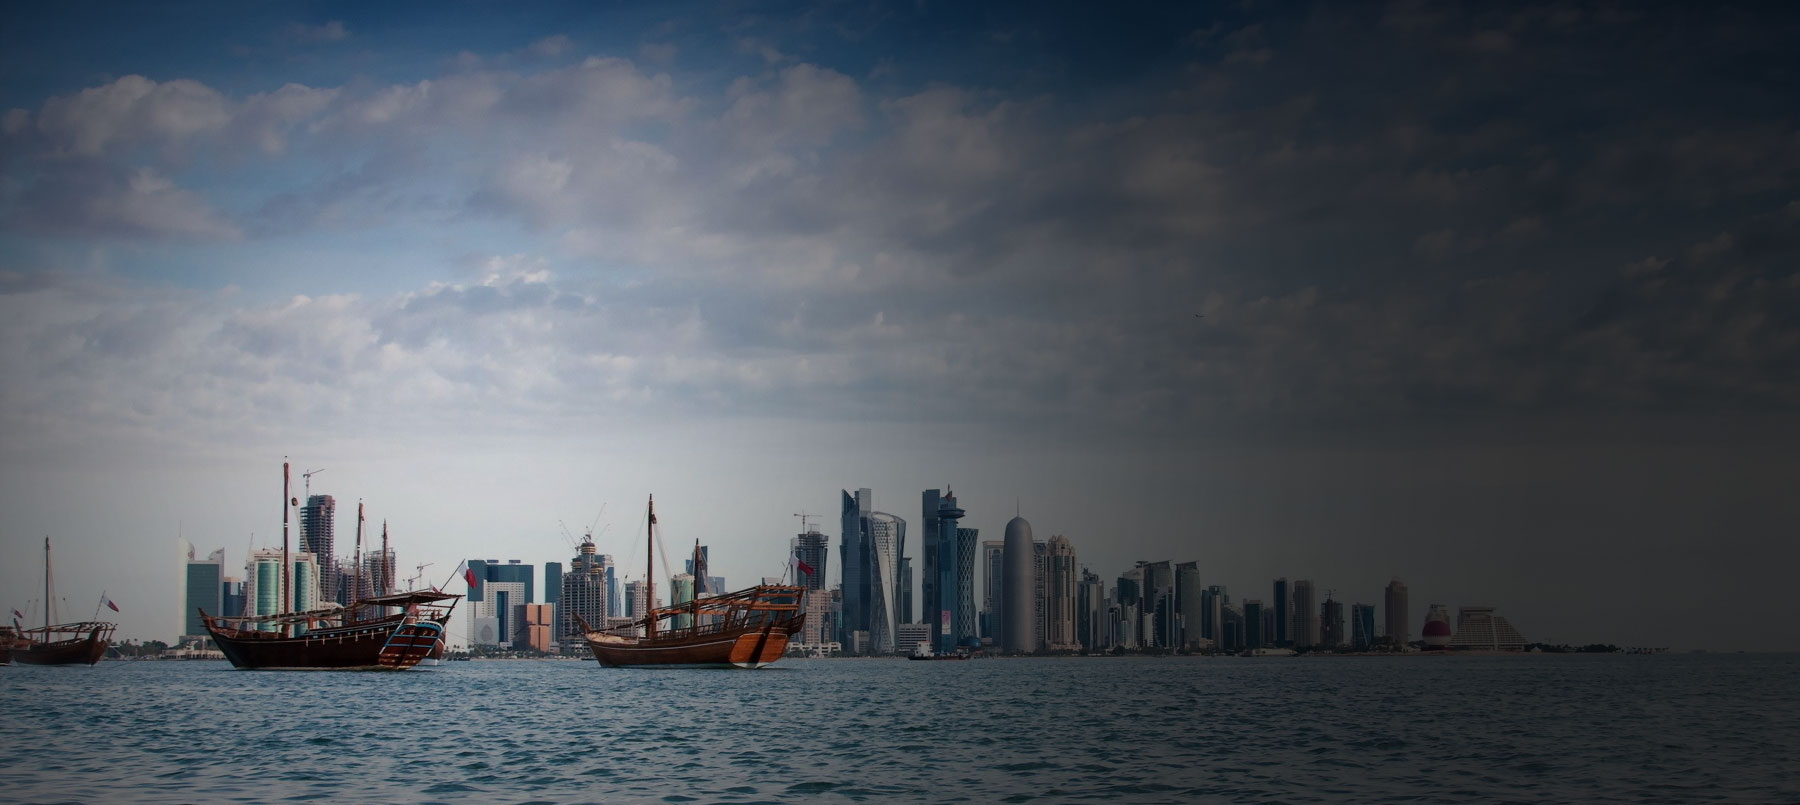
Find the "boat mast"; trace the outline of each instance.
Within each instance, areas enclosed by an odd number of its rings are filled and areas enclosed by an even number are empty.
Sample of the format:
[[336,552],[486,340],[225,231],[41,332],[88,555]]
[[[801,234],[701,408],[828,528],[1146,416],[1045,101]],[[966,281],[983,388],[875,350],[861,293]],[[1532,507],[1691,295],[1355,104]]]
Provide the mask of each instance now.
[[358,515],[354,556],[355,577],[352,583],[352,590],[347,593],[346,598],[353,603],[361,598],[361,582],[363,578],[362,549],[362,537],[364,518],[364,502],[359,498],[358,505]]
[[382,552],[379,564],[381,580],[381,595],[387,595],[393,591],[392,566],[390,559],[388,537],[387,522],[384,518],[382,533]]
[[[657,548],[657,495],[650,495],[650,522],[644,523],[644,638],[655,638],[657,632]],[[49,551],[50,537],[44,537],[45,551]]]
[[54,599],[52,595],[51,575],[51,554],[49,537],[45,536],[46,567],[45,580],[45,600],[46,604],[44,613],[45,619],[45,641],[49,641],[49,628],[51,624]]
[[[288,613],[290,584],[289,535],[290,482],[290,469],[288,461],[284,461],[283,468],[283,535],[281,581],[281,599],[278,603],[278,614]],[[284,622],[281,627],[282,636],[286,636],[289,626]]]
[[706,571],[702,557],[700,545],[696,537],[692,561],[695,576],[693,583],[692,621],[691,628],[694,634],[698,634],[700,627],[700,594],[704,588],[703,581]]

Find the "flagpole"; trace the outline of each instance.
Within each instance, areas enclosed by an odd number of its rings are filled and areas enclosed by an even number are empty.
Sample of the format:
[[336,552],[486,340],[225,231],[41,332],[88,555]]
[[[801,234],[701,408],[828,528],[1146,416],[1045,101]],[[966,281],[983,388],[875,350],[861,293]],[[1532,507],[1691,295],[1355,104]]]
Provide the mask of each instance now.
[[106,591],[104,588],[99,602],[97,602],[96,609],[93,618],[90,620],[97,622],[100,614],[100,608],[103,606],[106,599]]

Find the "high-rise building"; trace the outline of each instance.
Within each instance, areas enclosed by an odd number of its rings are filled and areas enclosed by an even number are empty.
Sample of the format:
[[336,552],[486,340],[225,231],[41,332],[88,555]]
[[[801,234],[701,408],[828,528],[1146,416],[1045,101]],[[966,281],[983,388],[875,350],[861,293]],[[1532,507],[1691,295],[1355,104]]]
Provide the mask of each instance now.
[[955,637],[957,645],[970,646],[980,646],[978,615],[975,605],[975,572],[979,529],[958,527],[956,531],[956,584]]
[[246,603],[245,583],[241,578],[226,576],[223,580],[223,589],[221,605],[222,614],[227,617],[236,617],[244,615]]
[[464,607],[469,613],[469,627],[467,633],[474,644],[511,649],[524,648],[527,637],[524,631],[524,605],[533,603],[535,595],[534,567],[515,559],[505,562],[490,560],[468,560],[467,565],[477,581],[470,585]]
[[871,511],[865,519],[867,530],[865,544],[869,574],[865,581],[868,597],[867,621],[865,625],[869,635],[868,654],[890,654],[896,651],[896,626],[899,622],[897,594],[899,583],[898,553],[904,540],[905,521],[891,514]]
[[1284,576],[1273,581],[1272,607],[1274,627],[1271,633],[1273,637],[1273,645],[1284,648],[1291,646],[1291,626],[1289,582]]
[[1298,649],[1312,648],[1320,642],[1320,625],[1319,616],[1320,610],[1314,594],[1313,583],[1309,580],[1294,580],[1291,585],[1292,595],[1290,634],[1294,647]]
[[1003,578],[1001,611],[1005,620],[1003,631],[1005,650],[1010,653],[1034,653],[1038,648],[1036,637],[1039,626],[1033,623],[1035,610],[1034,601],[1037,588],[1034,566],[1035,552],[1030,524],[1021,517],[1016,515],[1006,526],[1003,544]]
[[1107,616],[1109,608],[1104,585],[1099,576],[1083,567],[1077,595],[1077,640],[1083,651],[1090,652],[1104,651],[1111,648],[1111,630]]
[[959,643],[964,628],[974,632],[974,612],[963,617],[964,576],[968,577],[968,604],[973,609],[973,542],[969,546],[969,573],[964,573],[961,539],[957,523],[966,513],[957,504],[953,491],[932,489],[922,492],[922,512],[927,533],[920,539],[925,575],[922,597],[926,619],[933,629],[933,644],[939,653],[952,653]]
[[1144,570],[1144,591],[1147,598],[1144,611],[1152,617],[1153,644],[1158,647],[1173,648],[1175,626],[1178,616],[1175,605],[1175,592],[1173,562],[1166,560],[1141,563]]
[[996,646],[1004,646],[1002,635],[1003,617],[1001,613],[1004,563],[1003,541],[983,541],[981,545],[983,586],[981,616],[981,636]]
[[1261,599],[1248,599],[1243,602],[1243,613],[1245,632],[1245,648],[1252,651],[1266,646],[1269,638],[1265,628],[1265,611]]
[[1224,649],[1223,612],[1226,605],[1226,588],[1219,585],[1213,585],[1203,590],[1201,597],[1201,634],[1203,638],[1210,640],[1215,647]]
[[810,528],[805,532],[797,535],[795,542],[795,558],[812,570],[809,574],[796,567],[798,584],[810,590],[821,590],[825,588],[828,549],[826,536],[815,528]]
[[1077,637],[1077,568],[1076,555],[1071,543],[1066,536],[1056,535],[1049,540],[1047,548],[1048,553],[1046,611],[1046,649],[1053,652],[1078,651],[1081,647]]
[[[314,610],[320,607],[319,581],[315,557],[309,553],[289,553],[290,571],[286,581],[289,593],[288,603],[284,608],[281,594],[283,579],[281,570],[283,551],[277,547],[252,550],[246,562],[247,580],[245,584],[245,615],[255,616]],[[271,630],[275,627],[264,624],[261,628]]]
[[1175,567],[1175,589],[1176,607],[1180,614],[1179,644],[1184,647],[1195,647],[1202,636],[1201,621],[1202,590],[1197,561],[1178,563]]
[[330,495],[310,495],[300,513],[300,550],[316,557],[320,577],[319,584],[323,599],[343,603],[338,571],[334,550],[335,498]]
[[[897,623],[913,623],[917,622],[914,604],[915,597],[913,592],[915,583],[910,557],[902,556],[899,559],[899,580],[896,591],[897,606],[895,619]],[[904,649],[905,643],[897,643],[899,648]]]
[[1390,581],[1386,588],[1384,598],[1386,639],[1397,647],[1405,647],[1410,640],[1407,587],[1397,578]]
[[1368,604],[1354,603],[1351,607],[1351,647],[1357,651],[1368,651],[1375,643],[1374,629],[1374,606]]
[[869,602],[870,598],[867,518],[872,511],[872,491],[863,487],[853,495],[846,490],[842,492],[840,557],[841,565],[842,605],[838,627],[841,642],[847,647],[854,647],[853,632],[867,631]]
[[604,627],[609,617],[618,614],[609,609],[608,571],[611,557],[599,555],[589,536],[580,543],[565,572],[559,563],[546,563],[546,599],[550,598],[550,581],[553,565],[556,572],[556,600],[546,602],[556,604],[550,639],[566,653],[580,650],[584,645],[584,623],[596,629]]
[[1245,649],[1246,637],[1246,621],[1244,613],[1238,607],[1226,605],[1221,611],[1220,619],[1221,646],[1226,652],[1240,652]]
[[1322,604],[1320,610],[1320,644],[1325,648],[1335,650],[1345,643],[1344,613],[1342,603],[1333,600],[1328,590],[1326,599]]
[[625,616],[635,619],[642,619],[650,608],[661,602],[660,598],[654,603],[646,604],[646,590],[641,580],[625,581],[623,585],[624,590]]
[[199,612],[203,608],[207,615],[218,616],[224,614],[223,598],[224,592],[223,562],[224,552],[222,548],[213,552],[204,560],[196,560],[194,546],[181,539],[181,545],[185,546],[185,599],[182,612],[184,627],[181,640],[197,639],[202,640],[207,639],[208,635]]

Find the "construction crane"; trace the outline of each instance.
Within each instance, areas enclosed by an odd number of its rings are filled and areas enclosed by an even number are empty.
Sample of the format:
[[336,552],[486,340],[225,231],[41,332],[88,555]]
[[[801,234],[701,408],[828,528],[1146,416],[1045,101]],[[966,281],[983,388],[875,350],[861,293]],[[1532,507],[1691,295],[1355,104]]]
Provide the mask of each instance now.
[[310,480],[312,476],[323,472],[324,468],[302,472],[304,483],[305,492],[310,504]]
[[810,515],[802,512],[793,514],[802,520],[802,533],[810,533],[811,529],[807,520],[816,518],[820,515]]
[[422,574],[424,569],[432,565],[432,563],[424,563],[416,566],[416,574],[408,579],[408,590],[412,590],[416,589],[417,582],[422,578]]

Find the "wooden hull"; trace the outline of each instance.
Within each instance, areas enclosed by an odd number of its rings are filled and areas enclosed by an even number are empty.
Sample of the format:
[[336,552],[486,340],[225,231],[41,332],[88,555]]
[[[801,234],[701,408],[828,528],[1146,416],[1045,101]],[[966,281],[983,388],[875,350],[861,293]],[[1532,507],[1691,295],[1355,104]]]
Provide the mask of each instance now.
[[10,653],[10,659],[22,664],[52,666],[85,664],[91,666],[96,664],[104,655],[109,643],[101,628],[95,628],[87,636],[47,643],[33,642],[29,646],[13,648]]
[[754,669],[769,665],[784,656],[789,639],[788,623],[771,620],[734,629],[698,634],[683,632],[647,639],[596,639],[591,636],[586,642],[595,659],[601,664],[612,667],[689,667]]
[[383,620],[349,626],[321,629],[292,637],[281,637],[274,633],[208,627],[214,642],[235,668],[250,670],[405,670],[413,667],[430,654],[443,635],[445,619],[417,619],[396,616]]

